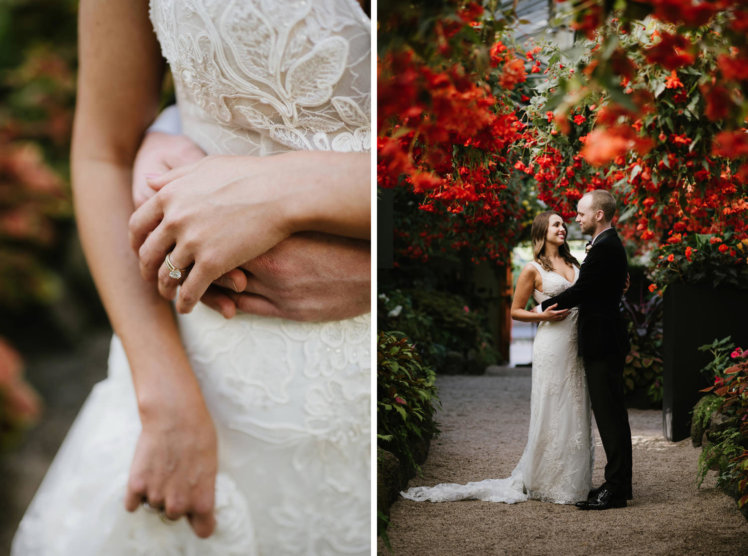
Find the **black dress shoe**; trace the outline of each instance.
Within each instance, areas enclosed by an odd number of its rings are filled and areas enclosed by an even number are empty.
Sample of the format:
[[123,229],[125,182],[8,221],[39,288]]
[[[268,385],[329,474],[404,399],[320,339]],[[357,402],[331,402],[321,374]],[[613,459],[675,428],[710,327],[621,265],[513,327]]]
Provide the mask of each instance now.
[[592,489],[591,489],[588,494],[587,499],[588,501],[597,497],[600,491],[604,488],[606,488],[604,484],[600,486]]
[[589,499],[585,506],[577,506],[581,509],[588,510],[603,510],[613,508],[621,508],[627,506],[627,502],[625,497],[617,497],[612,491],[605,487],[602,487],[594,498]]
[[[593,489],[589,491],[587,499],[588,501],[592,499],[597,497],[600,491],[604,488],[606,488],[606,483],[600,486]],[[632,488],[628,487],[627,491],[626,500],[633,500]]]

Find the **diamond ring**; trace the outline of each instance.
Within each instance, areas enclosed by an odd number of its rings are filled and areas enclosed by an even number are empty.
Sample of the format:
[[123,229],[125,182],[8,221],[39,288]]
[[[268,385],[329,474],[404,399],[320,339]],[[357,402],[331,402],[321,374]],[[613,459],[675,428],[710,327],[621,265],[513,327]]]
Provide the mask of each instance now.
[[169,518],[166,514],[165,509],[152,506],[146,499],[141,504],[146,511],[150,513],[157,514],[162,522],[168,525],[173,525],[179,520]]
[[170,254],[167,254],[165,258],[165,263],[169,271],[169,277],[170,277],[176,280],[180,280],[187,269],[181,269],[177,267],[171,262],[170,258]]

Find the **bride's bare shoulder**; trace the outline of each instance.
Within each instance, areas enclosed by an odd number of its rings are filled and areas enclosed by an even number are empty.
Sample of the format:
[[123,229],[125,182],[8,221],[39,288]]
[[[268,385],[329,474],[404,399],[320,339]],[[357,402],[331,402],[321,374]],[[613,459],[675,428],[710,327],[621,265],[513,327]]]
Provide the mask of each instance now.
[[533,262],[529,262],[524,265],[524,266],[521,271],[520,276],[523,274],[532,275],[539,275],[539,272],[535,263]]
[[532,262],[528,262],[523,267],[517,280],[517,285],[518,287],[524,284],[530,285],[531,283],[533,288],[542,291],[542,277],[536,265]]

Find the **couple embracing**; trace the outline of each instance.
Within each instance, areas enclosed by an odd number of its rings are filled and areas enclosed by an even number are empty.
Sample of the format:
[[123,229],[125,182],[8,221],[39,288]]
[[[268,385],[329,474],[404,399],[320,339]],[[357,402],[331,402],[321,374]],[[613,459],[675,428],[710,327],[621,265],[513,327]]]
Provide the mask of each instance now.
[[[616,208],[615,200],[608,191],[594,190],[579,199],[577,219],[583,234],[592,236],[583,265],[573,257],[566,242],[567,230],[562,218],[554,212],[543,212],[535,218],[531,231],[534,260],[526,265],[519,276],[511,311],[515,320],[540,323],[534,343],[530,424],[527,443],[520,461],[509,478],[483,480],[462,485],[442,484],[431,487],[414,487],[403,493],[404,498],[419,501],[447,501],[467,499],[512,503],[533,499],[576,506],[587,511],[624,507],[632,497],[632,460],[631,433],[624,401],[623,376],[624,360],[629,348],[625,324],[620,315],[619,304],[627,282],[627,258],[622,244],[611,224]],[[605,482],[597,488],[591,488],[594,446],[591,427],[590,408],[594,414],[606,456]],[[531,294],[538,304],[534,311],[524,310]]]

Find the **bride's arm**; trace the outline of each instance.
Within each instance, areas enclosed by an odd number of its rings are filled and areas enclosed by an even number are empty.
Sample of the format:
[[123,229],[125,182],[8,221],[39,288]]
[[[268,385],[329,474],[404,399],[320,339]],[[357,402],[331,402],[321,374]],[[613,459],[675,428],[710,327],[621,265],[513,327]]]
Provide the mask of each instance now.
[[370,155],[362,153],[293,152],[269,157],[234,156],[210,156],[191,166],[173,170],[148,182],[160,191],[137,210],[130,222],[133,246],[139,253],[143,276],[149,279],[159,278],[159,289],[166,298],[174,298],[177,281],[170,278],[163,259],[173,245],[170,261],[177,267],[186,268],[194,264],[180,290],[176,305],[179,312],[190,312],[212,281],[231,269],[264,253],[292,234],[299,232],[321,232],[366,240],[370,233]]
[[511,312],[512,319],[525,322],[554,321],[563,320],[568,314],[570,310],[554,310],[555,305],[553,305],[541,313],[526,310],[525,308],[536,285],[542,287],[542,282],[538,273],[532,264],[528,263],[523,269],[518,278],[514,297],[512,301]]
[[89,266],[114,330],[122,340],[131,367],[143,427],[132,465],[126,500],[126,508],[134,511],[145,497],[154,506],[164,505],[169,516],[177,517],[191,511],[191,524],[199,536],[209,536],[213,529],[213,493],[216,464],[216,440],[213,425],[180,340],[170,306],[139,276],[138,261],[129,246],[127,226],[133,207],[130,189],[132,161],[144,130],[155,114],[163,68],[158,48],[147,14],[147,1],[122,0],[82,0],[79,15],[79,70],[77,103],[72,146],[72,175],[77,224]]

